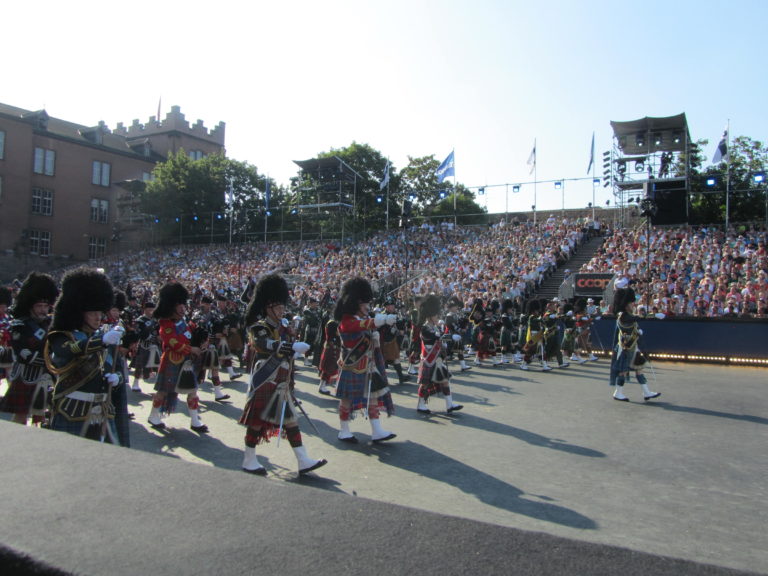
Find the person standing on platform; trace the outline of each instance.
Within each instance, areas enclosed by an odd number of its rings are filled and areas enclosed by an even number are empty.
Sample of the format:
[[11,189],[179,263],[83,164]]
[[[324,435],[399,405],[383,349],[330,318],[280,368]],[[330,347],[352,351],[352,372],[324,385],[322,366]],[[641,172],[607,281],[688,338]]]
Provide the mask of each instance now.
[[637,381],[641,384],[645,402],[658,397],[662,394],[650,390],[645,376],[642,372],[647,360],[638,347],[639,340],[642,332],[638,325],[638,318],[634,316],[635,302],[635,294],[633,288],[620,288],[615,291],[613,305],[616,316],[616,331],[617,339],[612,357],[610,374],[611,384],[614,388],[613,396],[615,400],[628,402],[629,398],[624,393],[623,386],[631,370],[635,372]]
[[191,332],[186,320],[187,304],[189,293],[183,285],[177,282],[168,282],[160,290],[158,303],[153,314],[159,322],[159,337],[162,348],[162,353],[152,403],[152,407],[148,422],[154,428],[160,430],[167,428],[162,418],[173,412],[177,405],[179,394],[187,394],[187,405],[191,422],[191,429],[199,434],[208,433],[209,429],[200,419],[199,410],[198,384],[193,362],[202,353],[200,348],[191,345]]
[[10,385],[0,404],[0,411],[12,413],[14,422],[26,425],[28,418],[32,415],[32,423],[36,425],[43,424],[49,401],[48,395],[53,383],[52,375],[47,371],[44,360],[44,344],[51,320],[49,312],[59,293],[56,284],[49,275],[33,272],[27,276],[18,293],[12,313],[13,319],[10,326],[11,342],[14,358],[9,378]]
[[334,319],[339,322],[339,332],[342,343],[340,370],[337,382],[336,396],[340,401],[339,407],[340,427],[338,438],[341,442],[358,443],[357,439],[350,430],[350,422],[356,411],[366,411],[372,430],[371,437],[374,444],[395,438],[396,434],[383,429],[379,418],[382,408],[390,417],[394,412],[394,406],[387,382],[384,361],[381,351],[377,328],[386,325],[394,325],[397,319],[396,315],[377,314],[374,319],[370,317],[370,303],[374,297],[370,283],[362,277],[355,277],[344,283],[334,311]]
[[[429,397],[437,393],[442,393],[445,399],[447,414],[463,409],[462,405],[453,403],[449,381],[451,375],[445,364],[445,350],[442,339],[442,330],[438,323],[441,310],[440,300],[435,294],[430,294],[421,301],[419,317],[421,345],[421,361],[418,379],[419,386],[417,412],[430,415],[431,411],[427,405]],[[460,340],[460,336],[455,335],[452,337]]]
[[259,460],[255,450],[258,445],[269,441],[270,437],[284,434],[293,449],[298,465],[298,474],[303,475],[319,468],[328,462],[324,459],[314,459],[309,456],[302,440],[294,394],[294,356],[306,353],[310,349],[308,344],[295,341],[295,336],[287,322],[283,322],[289,291],[286,281],[278,274],[270,274],[263,277],[256,286],[245,316],[249,340],[254,352],[254,366],[250,381],[248,397],[239,422],[246,427],[244,457],[242,467],[245,472],[258,475],[266,475],[266,470]]
[[66,274],[62,281],[62,292],[55,305],[53,319],[45,346],[45,359],[48,370],[56,376],[56,383],[54,388],[51,429],[118,445],[121,441],[114,426],[115,411],[112,396],[114,389],[124,383],[124,375],[116,364],[117,350],[125,333],[120,325],[103,326],[104,317],[113,306],[114,294],[111,282],[100,269],[78,268]]

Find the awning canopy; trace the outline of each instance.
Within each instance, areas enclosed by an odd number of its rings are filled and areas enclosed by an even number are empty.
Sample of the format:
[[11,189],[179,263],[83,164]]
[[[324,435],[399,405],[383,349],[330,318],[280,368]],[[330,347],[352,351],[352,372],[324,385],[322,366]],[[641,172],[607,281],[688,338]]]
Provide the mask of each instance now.
[[622,122],[610,121],[620,150],[627,155],[644,155],[662,151],[679,152],[685,151],[691,142],[685,113],[674,116],[658,118],[654,117],[645,117],[637,120]]

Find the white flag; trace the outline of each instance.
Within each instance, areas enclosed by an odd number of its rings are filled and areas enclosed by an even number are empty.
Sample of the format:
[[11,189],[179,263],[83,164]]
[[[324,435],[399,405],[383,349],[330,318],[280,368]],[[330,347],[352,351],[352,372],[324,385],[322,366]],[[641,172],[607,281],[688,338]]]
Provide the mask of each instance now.
[[533,173],[536,167],[536,143],[534,143],[534,146],[532,150],[528,159],[527,163],[530,167],[529,175]]
[[383,179],[380,182],[380,191],[384,190],[387,186],[389,182],[390,176],[390,163],[388,159],[385,167]]

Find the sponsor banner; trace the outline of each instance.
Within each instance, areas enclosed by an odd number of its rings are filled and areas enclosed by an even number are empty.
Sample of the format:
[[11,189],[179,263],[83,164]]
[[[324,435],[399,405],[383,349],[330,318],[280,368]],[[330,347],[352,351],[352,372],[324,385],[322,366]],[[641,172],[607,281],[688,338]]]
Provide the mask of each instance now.
[[602,298],[605,291],[613,277],[613,274],[607,273],[595,273],[591,274],[576,274],[574,277],[574,296],[596,296]]

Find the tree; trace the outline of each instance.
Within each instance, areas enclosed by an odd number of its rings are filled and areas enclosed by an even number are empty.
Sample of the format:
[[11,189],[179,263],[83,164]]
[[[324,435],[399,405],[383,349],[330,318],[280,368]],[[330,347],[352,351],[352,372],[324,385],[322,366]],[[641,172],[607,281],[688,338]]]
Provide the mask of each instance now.
[[700,171],[703,160],[699,151],[708,141],[704,140],[697,142],[696,155],[691,155],[691,174],[690,178],[692,213],[692,223],[723,224],[726,219],[726,203],[725,194],[728,189],[728,222],[744,222],[765,221],[766,215],[766,192],[765,183],[756,183],[753,178],[757,174],[764,174],[768,150],[762,143],[745,136],[739,136],[729,143],[729,162],[722,161]]
[[154,215],[161,239],[178,239],[188,242],[223,242],[227,236],[234,217],[245,215],[263,206],[263,192],[256,187],[262,179],[254,166],[228,159],[222,155],[210,155],[194,161],[181,149],[175,154],[171,154],[166,162],[158,163],[153,172],[153,180],[149,182],[141,195],[141,207],[143,212]]

